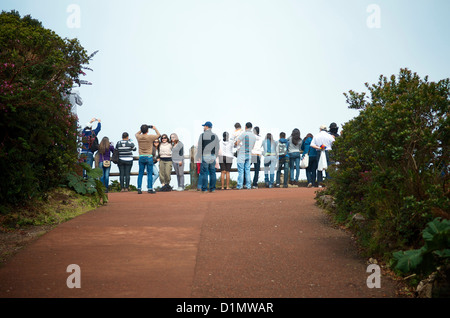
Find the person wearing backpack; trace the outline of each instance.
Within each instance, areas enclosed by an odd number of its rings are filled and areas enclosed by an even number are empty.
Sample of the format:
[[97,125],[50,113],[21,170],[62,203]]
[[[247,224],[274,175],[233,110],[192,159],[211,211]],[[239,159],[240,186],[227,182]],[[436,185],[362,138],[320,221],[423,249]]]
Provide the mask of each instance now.
[[285,170],[284,171],[283,173],[284,177],[284,183],[283,181],[284,188],[288,188],[289,168],[289,157],[288,152],[289,142],[286,138],[286,136],[285,132],[281,132],[280,134],[280,138],[277,145],[278,160],[278,164],[276,180],[276,187],[280,187],[281,173],[281,169]]
[[118,165],[120,176],[119,178],[120,186],[122,192],[129,191],[130,177],[131,171],[133,164],[133,151],[136,151],[136,147],[134,143],[129,139],[129,135],[126,131],[122,135],[122,140],[116,143],[116,148],[119,153],[119,158]]
[[[80,155],[84,162],[85,162],[92,168],[94,160],[94,154],[98,149],[99,145],[98,138],[97,139],[98,134],[101,130],[101,123],[100,119],[94,118],[86,124],[82,132],[82,146]],[[83,178],[87,178],[86,170],[83,168]],[[95,121],[97,121],[97,126],[93,131],[92,126]]]

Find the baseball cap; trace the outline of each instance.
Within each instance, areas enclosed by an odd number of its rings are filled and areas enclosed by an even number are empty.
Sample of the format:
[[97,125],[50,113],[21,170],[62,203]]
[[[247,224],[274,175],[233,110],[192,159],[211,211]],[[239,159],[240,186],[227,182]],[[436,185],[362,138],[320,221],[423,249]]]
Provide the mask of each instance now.
[[206,122],[206,123],[201,126],[206,126],[210,128],[212,128],[212,123],[209,121]]
[[320,130],[327,130],[327,129],[326,125],[321,125],[320,128]]

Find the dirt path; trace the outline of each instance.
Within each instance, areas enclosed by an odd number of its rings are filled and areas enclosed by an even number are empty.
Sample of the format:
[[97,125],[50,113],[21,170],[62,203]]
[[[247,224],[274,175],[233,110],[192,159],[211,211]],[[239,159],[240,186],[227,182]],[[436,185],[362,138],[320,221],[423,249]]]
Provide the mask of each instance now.
[[[290,188],[284,189],[230,190],[204,194],[192,191],[150,194],[122,193],[110,193],[107,205],[63,224],[41,237],[19,253],[0,268],[0,297],[37,298],[81,297],[160,298],[310,298],[328,297],[347,298],[396,297],[396,283],[386,276],[381,276],[381,288],[368,288],[366,282],[368,275],[366,262],[358,256],[348,234],[330,225],[324,212],[315,205],[314,189]],[[66,270],[70,264],[79,265],[81,288],[68,288],[67,279],[71,273]]]

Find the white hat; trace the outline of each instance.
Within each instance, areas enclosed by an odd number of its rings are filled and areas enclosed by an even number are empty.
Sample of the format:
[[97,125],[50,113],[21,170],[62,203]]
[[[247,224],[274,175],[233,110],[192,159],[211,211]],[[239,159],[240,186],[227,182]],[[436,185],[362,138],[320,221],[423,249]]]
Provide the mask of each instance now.
[[326,132],[327,128],[326,125],[321,125],[320,128],[320,130],[325,130]]

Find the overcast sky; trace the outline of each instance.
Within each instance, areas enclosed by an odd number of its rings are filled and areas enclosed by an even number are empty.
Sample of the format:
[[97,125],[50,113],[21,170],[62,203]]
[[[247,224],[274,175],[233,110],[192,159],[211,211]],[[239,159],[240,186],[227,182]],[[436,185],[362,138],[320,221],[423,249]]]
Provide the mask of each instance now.
[[137,0],[120,1],[112,0],[79,1],[72,0],[1,0],[0,8],[5,11],[16,10],[23,16],[29,14],[62,37],[78,38],[82,46],[90,53],[100,50],[90,65],[93,70],[83,77],[94,85],[78,88],[84,103],[78,110],[80,123],[84,124],[93,117],[101,118],[103,127],[100,137],[107,136],[114,142],[119,140],[123,131],[135,134],[142,123],[154,124],[161,133],[176,133],[188,147],[196,141],[205,121],[211,121],[215,132],[220,136],[225,131],[233,132],[235,121],[244,124],[248,121],[261,128],[262,135],[269,132],[277,136],[281,130],[289,135],[294,128],[299,128],[303,138],[308,132],[317,133],[320,125],[335,122],[340,126],[357,115],[357,111],[348,109],[343,93],[350,90],[365,91],[364,82],[375,83],[380,75],[398,74],[401,68],[407,68],[434,81],[450,77],[450,0],[391,0],[387,1],[343,0],[304,1],[300,0]]

